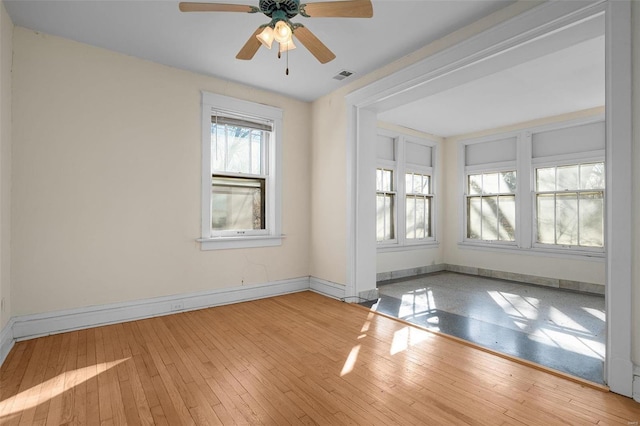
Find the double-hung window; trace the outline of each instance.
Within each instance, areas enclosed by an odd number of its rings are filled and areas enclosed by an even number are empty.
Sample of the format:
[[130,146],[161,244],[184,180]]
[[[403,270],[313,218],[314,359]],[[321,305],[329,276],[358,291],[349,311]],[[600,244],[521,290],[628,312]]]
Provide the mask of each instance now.
[[408,247],[435,243],[434,218],[434,164],[436,148],[436,142],[393,132],[379,128],[377,143],[378,166],[376,170],[377,224],[377,240],[379,248]]
[[202,249],[209,249],[269,246],[280,244],[280,196],[279,150],[280,144],[279,135],[282,122],[282,111],[276,108],[203,92],[203,192]]
[[467,218],[467,238],[486,241],[506,241],[511,242],[515,241],[516,197],[516,170],[486,173],[467,174],[467,194],[466,198]]
[[516,169],[517,137],[512,135],[497,137],[488,137],[461,146],[461,155],[465,162],[464,189],[464,206],[465,216],[463,241],[474,243],[494,243],[510,245],[514,245],[516,239],[517,219],[517,180],[518,174]]
[[536,229],[536,243],[569,247],[604,247],[604,193],[605,185],[604,162],[598,162],[537,168],[535,173]]
[[396,198],[394,170],[379,168],[376,171],[376,189],[377,229],[376,236],[378,242],[394,242],[396,238],[395,228]]
[[518,250],[532,250],[569,255],[602,257],[605,249],[605,166],[604,158],[605,138],[604,121],[599,117],[569,121],[461,142],[460,153],[464,168],[464,231],[461,239],[463,244],[483,245]]

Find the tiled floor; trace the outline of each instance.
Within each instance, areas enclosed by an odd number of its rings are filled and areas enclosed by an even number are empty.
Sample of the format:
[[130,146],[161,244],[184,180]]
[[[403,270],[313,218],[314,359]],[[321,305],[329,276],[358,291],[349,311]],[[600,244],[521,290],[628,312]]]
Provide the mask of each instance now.
[[598,383],[603,383],[603,362],[605,354],[605,302],[603,296],[573,292],[500,280],[447,272],[442,272],[378,286],[380,297],[373,306],[375,310],[448,334],[456,336],[503,353],[515,356]]

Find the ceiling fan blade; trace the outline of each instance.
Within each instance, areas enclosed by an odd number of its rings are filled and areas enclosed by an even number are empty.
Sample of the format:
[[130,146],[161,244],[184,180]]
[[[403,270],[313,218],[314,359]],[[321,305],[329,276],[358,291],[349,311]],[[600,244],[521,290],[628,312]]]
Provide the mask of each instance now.
[[236,56],[236,59],[245,60],[251,60],[259,49],[261,45],[260,41],[256,37],[264,28],[259,27],[251,36],[244,45]]
[[243,12],[250,13],[256,9],[251,6],[234,4],[214,3],[181,2],[179,5],[179,10],[183,12]]
[[373,8],[370,0],[350,0],[346,1],[340,1],[318,2],[301,5],[301,9],[303,9],[305,14],[311,17],[339,17],[362,18],[371,18],[373,15]]
[[316,58],[317,60],[323,64],[329,62],[335,58],[335,54],[328,49],[317,37],[304,26],[300,26],[294,30],[294,35]]

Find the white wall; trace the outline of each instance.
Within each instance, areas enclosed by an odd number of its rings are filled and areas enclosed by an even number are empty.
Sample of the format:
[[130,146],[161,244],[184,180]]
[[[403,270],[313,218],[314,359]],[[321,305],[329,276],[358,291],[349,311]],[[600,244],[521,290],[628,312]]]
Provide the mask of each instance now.
[[481,268],[514,273],[604,285],[606,280],[606,263],[604,258],[595,260],[561,257],[550,255],[518,253],[512,253],[501,250],[490,251],[458,246],[460,238],[460,227],[463,222],[463,213],[459,184],[459,155],[458,144],[460,140],[477,138],[488,135],[504,133],[580,118],[603,115],[605,107],[602,107],[513,125],[486,131],[446,138],[445,143],[445,181],[447,186],[445,208],[448,213],[444,235],[444,261],[449,264]]
[[[349,93],[396,72],[427,57],[452,46],[540,4],[540,1],[522,1],[500,10],[425,46],[419,50],[358,79],[340,89],[313,102],[313,118],[314,122],[312,138],[312,191],[311,275],[340,284],[346,284],[348,271],[348,257],[347,214],[336,214],[331,211],[346,212],[347,192],[345,173],[352,159],[347,158],[347,130],[345,96]],[[326,173],[330,170],[337,175],[326,178]],[[334,210],[332,203],[337,202]]]
[[410,270],[418,268],[443,264],[443,247],[441,243],[443,236],[444,210],[444,203],[441,202],[445,189],[443,175],[444,160],[443,149],[443,138],[411,129],[385,122],[378,122],[378,128],[387,130],[397,134],[429,140],[436,143],[436,156],[433,163],[435,188],[435,208],[433,212],[435,216],[435,235],[438,245],[420,248],[411,248],[404,250],[395,249],[391,251],[378,250],[376,258],[376,273]]
[[[50,311],[274,281],[309,276],[309,174],[311,109],[310,104],[244,86],[155,64],[109,51],[16,27],[14,32],[13,125],[13,206],[12,316]],[[200,236],[201,90],[232,96],[282,108],[284,112],[283,171],[283,231],[286,236],[280,248],[201,251],[196,239]]]
[[[635,241],[633,258],[633,293],[632,312],[633,324],[640,324],[640,183],[640,139],[640,2],[632,2],[632,37],[633,95],[633,112],[632,116],[634,120],[633,131],[633,163],[634,185],[633,189],[634,223],[634,229]],[[633,349],[632,360],[636,366],[640,366],[640,331],[637,327],[633,327],[632,351]]]
[[11,306],[12,302],[10,274],[11,246],[11,163],[12,129],[11,106],[12,98],[11,77],[12,63],[12,46],[13,24],[2,2],[0,6],[0,298],[3,302],[0,311],[0,331],[5,327],[11,316]]

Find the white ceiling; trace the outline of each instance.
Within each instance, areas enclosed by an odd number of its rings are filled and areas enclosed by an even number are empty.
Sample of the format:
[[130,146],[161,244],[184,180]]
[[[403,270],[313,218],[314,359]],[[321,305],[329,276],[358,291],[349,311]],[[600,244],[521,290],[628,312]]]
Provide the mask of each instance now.
[[381,120],[444,137],[469,133],[591,108],[603,106],[605,98],[605,41],[602,35],[533,59],[526,60],[514,66],[502,69],[480,78],[463,83],[378,115]]
[[[440,1],[428,0],[373,0],[374,17],[370,19],[338,18],[305,18],[297,15],[292,21],[302,23],[336,54],[336,59],[326,64],[321,64],[301,45],[289,54],[290,76],[285,75],[285,58],[277,60],[277,50],[261,48],[251,62],[234,59],[237,53],[258,26],[269,22],[269,18],[261,14],[218,12],[183,13],[178,10],[178,1],[160,0],[102,0],[66,1],[4,0],[6,8],[15,25],[101,47],[174,67],[214,76],[281,93],[301,100],[310,101],[335,90],[352,80],[404,56],[460,27],[468,24],[509,4],[511,0]],[[345,68],[356,74],[341,82],[332,78]],[[258,0],[216,0],[220,3],[258,5]]]
[[[240,61],[234,57],[255,29],[269,20],[264,15],[239,13],[183,13],[178,10],[178,1],[160,0],[98,0],[70,1],[48,0],[3,0],[15,25],[101,47],[162,64],[269,90],[306,101],[314,100],[457,29],[510,4],[512,0],[373,0],[374,18],[368,19],[295,17],[292,21],[303,23],[337,55],[336,60],[321,65],[301,44],[289,54],[290,75],[285,75],[285,58],[277,59],[277,51],[261,48],[252,61]],[[510,52],[474,76],[454,79],[415,102],[379,114],[380,119],[442,136],[447,136],[481,130],[604,104],[604,25],[601,18],[594,29],[594,20],[582,30],[556,34],[517,52]],[[350,78],[340,82],[332,77],[345,69],[356,73]],[[217,0],[222,3],[257,5],[258,0]]]

